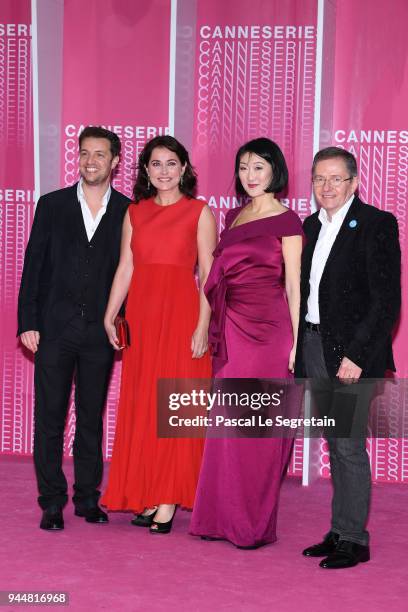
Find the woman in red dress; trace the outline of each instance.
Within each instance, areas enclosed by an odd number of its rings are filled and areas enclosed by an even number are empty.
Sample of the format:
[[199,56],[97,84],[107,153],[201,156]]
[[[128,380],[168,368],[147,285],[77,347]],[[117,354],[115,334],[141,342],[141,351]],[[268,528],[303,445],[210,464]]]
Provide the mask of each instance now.
[[[216,229],[214,217],[206,203],[191,197],[197,180],[186,149],[172,136],[159,136],[148,142],[139,157],[138,174],[134,190],[135,203],[130,205],[124,221],[120,261],[113,283],[105,317],[105,327],[111,344],[118,349],[114,320],[127,295],[126,317],[130,328],[131,346],[124,350],[121,387],[114,446],[108,486],[101,503],[113,510],[132,510],[137,513],[132,524],[150,528],[151,533],[169,533],[177,505],[192,509],[202,456],[203,439],[157,438],[156,386],[159,378],[209,378],[212,372],[207,348],[207,334],[210,310],[202,290],[208,275],[216,242]],[[194,274],[197,261],[200,287],[198,292]]]

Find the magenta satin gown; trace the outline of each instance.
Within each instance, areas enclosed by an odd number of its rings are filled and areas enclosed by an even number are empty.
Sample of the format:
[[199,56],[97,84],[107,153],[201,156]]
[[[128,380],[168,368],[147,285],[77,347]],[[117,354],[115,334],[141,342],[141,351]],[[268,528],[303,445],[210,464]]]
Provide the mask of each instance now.
[[[213,354],[213,373],[216,378],[289,378],[288,360],[293,341],[291,322],[284,287],[284,270],[281,240],[283,236],[303,235],[300,219],[291,209],[279,215],[229,228],[240,211],[234,208],[226,215],[226,229],[222,232],[219,244],[214,253],[215,258],[205,289],[212,311],[209,333],[209,339]],[[205,445],[203,460],[194,506],[190,530],[192,534],[228,540],[238,546],[256,546],[276,541],[276,524],[280,484],[290,456],[292,439],[207,438]]]

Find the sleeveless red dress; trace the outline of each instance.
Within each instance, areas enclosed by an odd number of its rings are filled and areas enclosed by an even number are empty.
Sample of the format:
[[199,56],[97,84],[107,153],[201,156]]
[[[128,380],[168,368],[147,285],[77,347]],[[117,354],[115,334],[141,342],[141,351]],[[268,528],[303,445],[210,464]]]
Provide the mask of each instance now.
[[173,439],[157,437],[156,388],[158,378],[208,378],[212,375],[209,354],[194,360],[191,355],[191,338],[197,324],[199,312],[199,295],[194,276],[194,270],[197,259],[197,224],[205,202],[183,197],[174,204],[162,207],[150,199],[129,206],[132,229],[131,247],[133,255],[134,269],[127,300],[126,315],[130,328],[131,346],[124,350],[120,396],[113,453],[107,489],[100,503],[112,510],[131,510],[139,513],[146,507],[152,507],[161,503],[177,504],[190,509],[193,505],[203,450],[203,439]]

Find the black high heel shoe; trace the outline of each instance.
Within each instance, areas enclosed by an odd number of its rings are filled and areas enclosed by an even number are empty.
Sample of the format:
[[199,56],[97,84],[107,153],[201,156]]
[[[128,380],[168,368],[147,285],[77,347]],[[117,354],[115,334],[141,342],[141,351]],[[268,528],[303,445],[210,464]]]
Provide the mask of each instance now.
[[150,514],[147,515],[143,514],[138,514],[131,520],[131,524],[135,526],[146,527],[150,527],[152,524],[155,516],[157,512],[157,507],[156,510]]
[[[164,523],[158,522],[153,520],[149,530],[151,534],[166,534],[170,533],[175,515],[176,514],[177,506],[176,506],[172,517],[170,520]],[[157,526],[154,529],[153,526]]]

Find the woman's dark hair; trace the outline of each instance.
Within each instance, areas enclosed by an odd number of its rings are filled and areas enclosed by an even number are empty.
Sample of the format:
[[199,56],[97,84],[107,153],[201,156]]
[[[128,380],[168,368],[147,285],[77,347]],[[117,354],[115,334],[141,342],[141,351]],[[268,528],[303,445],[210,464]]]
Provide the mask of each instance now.
[[288,171],[284,156],[281,150],[277,144],[268,138],[258,138],[248,142],[240,147],[236,155],[235,164],[235,187],[238,195],[247,195],[243,187],[239,177],[239,167],[242,156],[246,153],[255,154],[267,161],[272,167],[272,181],[265,191],[267,193],[279,193],[287,186],[288,180]]
[[176,154],[181,163],[185,168],[183,176],[183,180],[179,185],[179,190],[189,198],[194,197],[197,180],[196,174],[190,162],[188,152],[182,144],[175,138],[168,135],[155,137],[146,143],[139,156],[137,167],[137,175],[133,191],[133,196],[136,203],[143,199],[146,199],[156,195],[157,191],[155,187],[148,182],[148,177],[146,169],[150,160],[153,150],[159,147],[165,148]]

